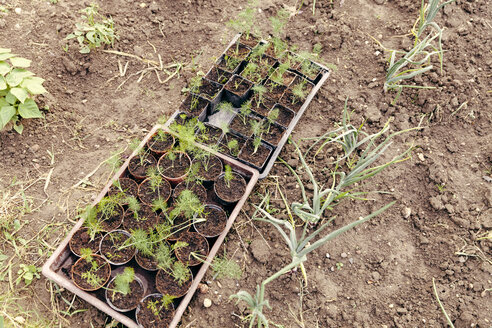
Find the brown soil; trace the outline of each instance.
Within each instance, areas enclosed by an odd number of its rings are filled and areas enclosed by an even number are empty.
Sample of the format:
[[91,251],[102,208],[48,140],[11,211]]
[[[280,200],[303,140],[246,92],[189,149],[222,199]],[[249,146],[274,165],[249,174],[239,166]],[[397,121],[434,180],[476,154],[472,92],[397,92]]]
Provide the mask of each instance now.
[[194,226],[198,233],[207,238],[214,237],[220,234],[225,228],[227,221],[227,216],[224,210],[217,206],[213,206],[207,205],[205,208],[204,215],[201,217],[207,220],[203,222],[194,223]]
[[139,266],[148,271],[156,271],[157,269],[157,260],[152,256],[148,256],[144,255],[138,251],[137,252],[135,256],[135,259],[139,265]]
[[222,88],[222,86],[214,82],[210,81],[206,79],[202,79],[202,84],[199,89],[199,94],[206,99],[211,100],[209,101],[214,100]]
[[223,56],[216,65],[222,69],[232,73],[236,71],[241,63],[242,61],[233,57],[227,57]]
[[144,179],[147,175],[147,171],[151,168],[156,166],[157,161],[153,155],[149,153],[146,153],[141,156],[137,155],[132,158],[129,163],[128,167],[129,173],[137,179]]
[[274,146],[278,145],[278,144],[280,140],[283,136],[285,129],[280,126],[276,124],[271,124],[268,133],[265,132],[262,137],[264,141],[265,141],[269,143]]
[[215,182],[214,187],[215,192],[219,198],[229,203],[233,203],[238,201],[243,195],[246,189],[246,183],[243,177],[237,173],[233,172],[233,176],[232,180],[226,183],[223,173]]
[[[238,155],[240,150],[246,141],[245,139],[235,135],[228,133],[222,138],[220,145],[220,151],[226,154],[230,154],[230,156],[235,157]],[[231,140],[237,140],[237,148],[232,150],[232,151],[229,149],[228,144]]]
[[[283,84],[284,86],[289,87],[294,80],[295,80],[297,76],[296,74],[289,71],[285,71],[282,76]],[[275,74],[277,74],[277,72],[272,73]]]
[[100,247],[100,252],[106,259],[112,263],[118,264],[122,264],[126,263],[133,258],[136,250],[133,246],[124,247],[125,243],[130,237],[123,233],[118,231],[115,231],[103,237]]
[[164,137],[160,137],[157,133],[147,142],[147,147],[153,152],[159,155],[161,155],[173,147],[174,141],[174,137],[167,133],[164,134]]
[[205,188],[201,184],[197,183],[188,183],[185,181],[183,181],[176,186],[173,192],[173,197],[176,201],[178,198],[182,191],[186,190],[186,189],[190,190],[197,196],[200,201],[200,202],[205,203],[207,199],[207,192]]
[[172,188],[170,184],[167,180],[163,179],[159,187],[152,187],[150,179],[145,179],[139,186],[138,193],[138,197],[141,202],[147,205],[152,206],[154,200],[161,199],[167,201],[171,195]]
[[292,110],[297,113],[300,109],[304,103],[304,99],[300,99],[294,95],[290,89],[287,89],[282,97],[279,102],[282,105]]
[[288,127],[295,116],[296,115],[294,112],[287,108],[279,104],[278,104],[274,107],[279,109],[279,114],[277,119],[276,122],[277,123],[285,127]]
[[159,223],[160,219],[159,215],[153,211],[152,207],[141,203],[140,209],[138,212],[138,216],[139,217],[135,218],[134,212],[129,209],[125,211],[123,222],[123,226],[126,231],[131,232],[131,230],[140,229],[144,229],[142,230],[148,231],[154,227]]
[[213,181],[222,173],[223,169],[222,161],[217,156],[213,155],[211,155],[209,159],[206,160],[205,166],[202,161],[194,159],[199,163],[199,170],[197,174],[200,179],[204,181]]
[[156,287],[159,292],[164,295],[168,295],[178,297],[185,295],[188,291],[192,283],[192,277],[190,274],[190,279],[180,285],[174,279],[174,278],[162,270],[159,270],[156,276]]
[[[168,327],[174,315],[174,309],[172,304],[168,305],[168,309],[164,308],[161,309],[162,305],[161,300],[163,295],[148,295],[142,302],[137,313],[137,319],[138,323],[142,325],[143,328],[159,328]],[[155,303],[157,302],[158,306],[157,309],[159,310],[156,316],[154,313],[150,304],[150,302]]]
[[259,168],[263,167],[264,164],[268,158],[272,150],[261,144],[258,148],[255,153],[255,151],[252,140],[249,138],[241,150],[240,155],[239,153],[239,158],[252,164]]
[[[199,116],[206,108],[209,105],[209,101],[200,97],[196,95],[188,95],[179,107],[181,111],[186,112],[192,115],[193,116]],[[183,124],[181,123],[178,121],[179,124]]]
[[248,90],[252,87],[252,83],[243,78],[238,75],[234,75],[232,79],[230,79],[224,87],[224,88],[240,97],[243,97]]
[[275,83],[271,82],[269,80],[264,84],[267,88],[267,92],[264,94],[268,97],[277,102],[279,101],[287,87],[282,85],[276,85]]
[[[209,252],[209,246],[207,240],[202,236],[196,232],[188,232],[181,235],[178,241],[184,242],[188,244],[188,246],[183,247],[175,249],[175,254],[177,259],[188,266],[195,266],[200,264],[204,261],[207,256]],[[192,255],[195,254],[195,256]]]
[[206,128],[197,135],[197,141],[203,144],[208,145],[216,145],[222,134],[222,132],[220,129],[206,124],[205,126]]
[[245,121],[243,121],[243,118],[238,115],[236,115],[233,119],[229,126],[230,129],[235,132],[245,137],[248,137],[252,135],[250,121],[254,120],[258,121],[259,119],[253,116],[246,117]]
[[[393,132],[421,125],[426,128],[395,139],[385,159],[414,144],[412,157],[374,177],[365,190],[390,190],[391,195],[369,195],[370,202],[344,201],[326,217],[337,216],[335,229],[395,199],[397,203],[384,214],[348,232],[311,254],[306,263],[308,283],[305,288],[299,272],[286,275],[267,287],[266,295],[272,308],[264,313],[273,323],[289,328],[310,327],[447,327],[431,286],[433,277],[445,309],[456,327],[491,327],[491,240],[479,239],[491,230],[490,136],[492,132],[492,106],[490,88],[490,1],[459,0],[447,6],[436,17],[436,23],[443,28],[443,73],[437,59],[432,70],[407,82],[416,85],[426,85],[437,89],[405,89],[394,106],[395,93],[383,91],[388,54],[371,36],[388,48],[408,50],[414,45],[409,32],[418,16],[420,1],[404,0],[317,1],[314,16],[311,1],[305,1],[300,11],[295,11],[297,0],[261,0],[258,27],[270,34],[269,20],[281,7],[292,11],[283,36],[302,51],[310,51],[317,42],[323,47],[318,61],[336,66],[296,126],[292,140],[322,135],[339,122],[346,97],[353,123],[373,134],[389,120]],[[106,53],[99,49],[83,56],[72,44],[66,53],[62,48],[87,2],[73,1],[39,1],[17,0],[0,3],[0,46],[33,61],[30,70],[45,79],[49,94],[36,97],[40,108],[49,107],[43,120],[24,120],[24,133],[0,132],[0,192],[17,192],[22,185],[35,210],[20,217],[21,227],[14,236],[28,241],[19,257],[10,242],[3,242],[2,254],[9,256],[15,278],[19,263],[41,266],[53,249],[36,240],[55,247],[73,226],[76,208],[92,202],[112,173],[106,164],[88,179],[84,178],[112,153],[127,146],[128,140],[145,135],[163,114],[170,116],[181,105],[181,90],[195,73],[188,65],[179,76],[161,85],[153,70],[136,82],[148,64],[134,57]],[[190,63],[192,57],[203,72],[207,71],[234,35],[225,31],[224,23],[240,13],[238,3],[230,0],[141,2],[110,0],[98,1],[100,14],[112,16],[120,36],[113,49],[159,63],[158,53],[164,65],[176,62]],[[222,249],[244,268],[241,280],[212,280],[212,271],[203,279],[210,282],[208,293],[195,295],[180,325],[191,328],[248,326],[237,317],[249,314],[227,298],[241,289],[254,293],[256,285],[288,262],[289,252],[279,234],[268,224],[250,220],[259,199],[251,197],[227,238]],[[14,286],[15,308],[7,309],[6,326],[106,327],[112,320],[79,297],[69,306],[62,300],[74,298],[68,290],[51,294],[48,281],[43,276],[26,287]],[[269,178],[259,184],[254,193],[277,183],[289,203],[302,200],[295,179],[281,163],[275,164]],[[310,186],[292,146],[287,144],[279,156],[296,166],[303,182]],[[330,154],[321,153],[316,160],[318,169],[324,169],[322,182],[329,182]],[[279,218],[288,218],[287,210],[274,187],[271,202]],[[0,283],[3,295],[12,295],[8,280]],[[117,63],[128,64],[126,75],[121,78]],[[213,307],[203,308],[203,298],[213,299]],[[9,318],[23,317],[26,323],[9,322]],[[60,316],[60,311],[70,311],[71,316]],[[304,152],[311,142],[301,142]],[[72,189],[83,178],[86,183]],[[339,271],[335,263],[345,264]],[[160,71],[161,81],[168,76]]]
[[205,77],[210,80],[221,84],[225,84],[232,77],[232,73],[231,73],[220,68],[216,66],[215,65]]
[[304,83],[303,89],[305,90],[307,96],[308,95],[309,95],[314,87],[314,84],[313,84],[307,80],[300,76],[296,76],[295,80],[292,83],[289,88],[291,89],[295,87],[295,86],[299,84]]
[[254,48],[261,40],[262,39],[250,33],[249,35],[245,34],[242,34],[239,39],[240,42],[250,48]]
[[241,43],[238,43],[231,45],[231,47],[224,53],[228,56],[237,58],[241,60],[244,60],[248,56],[250,52],[250,48]]
[[120,187],[113,186],[109,189],[108,194],[109,196],[115,195],[123,191],[124,194],[130,196],[138,197],[138,185],[135,181],[135,180],[128,178],[121,178],[117,181],[119,181]]
[[93,241],[87,232],[87,228],[82,227],[74,234],[69,243],[70,248],[75,255],[80,256],[81,254],[81,249],[86,248],[91,249],[94,254],[99,252],[99,245],[102,235],[97,233]]
[[[183,216],[180,215],[175,218],[174,217],[173,226],[171,230],[172,235],[167,239],[170,241],[175,241],[181,237],[183,235],[189,231],[191,224],[191,220],[187,219]],[[168,210],[168,212],[171,212],[173,208],[171,206]]]
[[110,290],[115,288],[114,281],[113,279],[108,285],[107,300],[112,303],[114,307],[121,310],[124,312],[135,309],[138,305],[140,301],[144,296],[144,289],[142,285],[136,280],[130,282],[130,290],[131,292],[125,295],[121,293]]
[[[82,289],[88,291],[93,291],[98,289],[102,287],[108,281],[110,276],[111,270],[110,264],[101,257],[97,255],[92,255],[92,259],[97,265],[98,269],[91,271],[93,264],[87,261],[83,258],[80,258],[72,267],[72,279],[77,286]],[[82,278],[82,274],[87,272],[91,272],[101,280],[101,284],[97,286],[90,284],[86,279]]]
[[170,160],[165,153],[159,160],[158,168],[160,172],[164,177],[172,179],[176,179],[184,177],[188,172],[190,168],[191,162],[190,158],[186,154],[182,153],[176,153],[176,157],[174,161]]
[[264,116],[267,116],[269,111],[274,107],[276,103],[275,101],[264,96],[261,98],[261,102],[259,104],[259,100],[257,96],[253,95],[252,97],[251,104],[251,110],[255,111]]
[[101,223],[102,228],[103,230],[108,232],[116,229],[121,226],[123,218],[124,212],[124,211],[123,207],[119,205],[115,207],[115,211],[111,217],[103,217],[103,215],[101,212],[97,213],[96,217]]

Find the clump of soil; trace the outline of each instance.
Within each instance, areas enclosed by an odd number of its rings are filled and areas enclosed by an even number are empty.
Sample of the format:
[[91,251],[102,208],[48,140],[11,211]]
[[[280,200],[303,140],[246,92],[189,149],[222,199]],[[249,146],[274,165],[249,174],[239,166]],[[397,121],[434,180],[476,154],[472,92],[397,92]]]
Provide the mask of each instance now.
[[240,97],[243,97],[246,93],[252,86],[251,82],[237,75],[235,75],[225,84],[224,88]]
[[167,201],[171,195],[172,189],[170,184],[166,179],[162,179],[160,186],[153,187],[151,183],[152,183],[150,179],[145,179],[139,186],[138,193],[138,197],[141,201],[143,203],[147,205],[152,206],[153,202],[154,201],[160,198],[164,201]]
[[271,124],[269,128],[269,130],[267,134],[266,131],[263,135],[263,140],[275,146],[278,145],[279,142],[285,132],[285,129],[280,126],[276,124]]
[[157,261],[154,256],[149,256],[145,255],[138,251],[137,252],[135,256],[135,259],[139,265],[139,266],[148,271],[156,271],[157,269]]
[[220,84],[225,84],[231,78],[232,74],[232,73],[229,72],[224,70],[223,69],[216,66],[214,66],[206,76],[206,78],[212,81],[216,82]]
[[279,104],[278,104],[273,108],[279,110],[279,114],[277,119],[276,122],[277,123],[285,127],[288,127],[290,123],[294,118],[295,117],[295,113],[291,110]]

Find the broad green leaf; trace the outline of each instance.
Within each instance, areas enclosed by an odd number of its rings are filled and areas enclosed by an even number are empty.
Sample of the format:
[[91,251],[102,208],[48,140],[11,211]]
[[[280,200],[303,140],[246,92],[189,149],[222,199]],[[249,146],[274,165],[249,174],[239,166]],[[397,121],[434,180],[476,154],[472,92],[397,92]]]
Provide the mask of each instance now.
[[31,62],[32,61],[24,58],[18,57],[12,57],[14,58],[10,58],[10,62],[11,62],[13,66],[17,67],[21,67],[25,68],[30,66]]
[[4,48],[0,48],[0,54],[9,53],[11,52],[11,49]]
[[10,106],[10,104],[4,99],[6,98],[0,98],[0,108],[1,108],[5,106]]
[[7,95],[8,91],[6,90],[0,90],[0,99],[4,99],[2,98],[5,97]]
[[9,72],[10,72],[11,67],[10,66],[7,62],[3,61],[0,61],[0,75],[4,76],[6,74]]
[[22,88],[13,88],[9,91],[22,103],[24,103],[24,102],[28,96],[28,94],[26,90]]
[[21,68],[14,68],[6,77],[6,82],[8,83],[10,87],[14,87],[20,84],[25,77],[29,77],[34,75],[33,73]]
[[5,126],[12,118],[16,113],[16,111],[14,107],[12,106],[4,106],[0,108],[0,129],[3,129]]
[[37,77],[28,77],[23,80],[21,84],[22,87],[27,89],[28,90],[30,94],[35,95],[45,93],[48,91],[42,86],[42,84],[45,80],[41,78]]
[[77,40],[79,43],[83,43],[84,39],[84,36],[79,36],[78,35]]
[[93,31],[89,32],[86,35],[86,37],[90,42],[95,43],[95,39],[94,38],[95,32]]
[[8,53],[0,53],[0,60],[2,60],[2,61],[10,58],[15,56],[14,54]]
[[14,130],[20,134],[22,134],[23,130],[23,128],[24,128],[22,124],[16,125],[18,124],[14,124]]
[[81,48],[79,52],[83,54],[91,53],[90,52],[90,48],[87,46],[85,46]]
[[17,101],[17,99],[10,91],[6,94],[5,99],[9,104],[14,105]]
[[20,115],[24,118],[43,118],[43,116],[34,100],[32,99],[27,99],[23,104],[19,104],[18,110]]
[[0,75],[0,90],[5,90],[7,89],[7,85],[4,77]]

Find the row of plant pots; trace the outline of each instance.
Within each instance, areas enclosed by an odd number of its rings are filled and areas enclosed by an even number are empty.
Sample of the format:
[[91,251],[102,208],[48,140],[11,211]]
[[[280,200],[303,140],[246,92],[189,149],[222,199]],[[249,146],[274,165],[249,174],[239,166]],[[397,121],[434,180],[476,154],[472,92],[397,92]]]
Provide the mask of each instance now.
[[[242,37],[230,46],[211,69],[204,78],[193,78],[188,88],[190,92],[179,108],[189,117],[197,117],[199,121],[206,122],[222,130],[220,139],[227,141],[219,145],[219,151],[261,171],[268,163],[282,138],[314,87],[313,83],[295,70],[305,60],[292,60],[300,57],[290,52],[285,52],[283,58],[275,58],[267,54],[269,44],[262,41],[256,42],[254,36],[247,40],[254,44],[253,48],[241,43]],[[221,111],[230,111],[219,118],[212,121],[212,117],[221,116]],[[215,144],[206,140],[204,144]],[[317,75],[323,71],[319,67]],[[230,144],[228,139],[236,140]]]
[[[69,242],[70,249],[75,257],[69,273],[73,282],[81,290],[93,292],[103,288],[108,306],[119,312],[133,311],[139,306],[135,316],[145,315],[147,321],[166,320],[173,317],[172,313],[163,314],[159,311],[149,311],[144,305],[147,300],[143,297],[157,290],[171,312],[175,303],[188,292],[193,280],[193,275],[207,258],[211,246],[226,227],[228,215],[245,192],[247,183],[244,176],[224,164],[219,157],[194,145],[193,141],[195,130],[177,126],[179,138],[174,138],[172,134],[158,130],[129,162],[126,172],[115,182],[97,205],[87,207],[82,214],[84,225],[74,233]],[[145,273],[141,276],[134,273],[139,270]],[[143,324],[139,323],[143,327],[155,327]]]

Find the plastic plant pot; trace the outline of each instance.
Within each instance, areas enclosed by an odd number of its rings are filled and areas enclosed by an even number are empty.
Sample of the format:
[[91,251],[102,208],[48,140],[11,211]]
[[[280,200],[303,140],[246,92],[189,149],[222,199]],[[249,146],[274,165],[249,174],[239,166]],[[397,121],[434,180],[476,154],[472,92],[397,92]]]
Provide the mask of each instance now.
[[250,33],[242,33],[240,37],[239,38],[239,42],[247,46],[252,49],[258,45],[262,40],[258,37]]
[[228,155],[233,158],[237,158],[238,155],[241,149],[245,143],[246,139],[238,135],[230,133],[226,133],[223,137],[219,146],[220,151]]
[[248,98],[253,84],[252,82],[247,80],[240,76],[235,74],[227,83],[224,87],[225,91],[225,96],[226,100],[232,103],[234,107],[239,108],[244,101]]
[[[105,290],[105,295],[106,301],[110,307],[117,311],[122,312],[128,312],[137,308],[141,300],[145,294],[145,290],[144,285],[142,281],[139,277],[135,275],[134,280],[130,285],[131,292],[125,296],[120,293],[112,291],[116,277],[116,276],[112,278]],[[132,297],[136,296],[137,298],[132,301],[130,305],[126,307],[122,307],[119,304],[123,302],[124,298],[129,296]],[[135,294],[132,293],[139,293]]]
[[222,85],[226,84],[228,80],[232,77],[232,73],[221,68],[215,65],[214,65],[206,75],[205,77],[209,80],[213,81]]
[[181,235],[178,241],[184,242],[188,244],[187,246],[175,249],[175,254],[177,259],[187,266],[196,266],[201,264],[208,255],[209,251],[209,246],[208,242],[205,237],[200,234],[196,232],[188,232]]
[[224,55],[223,55],[216,61],[216,66],[220,68],[225,71],[227,71],[233,74],[237,73],[239,70],[242,62],[243,61],[237,58]]
[[193,163],[199,166],[197,175],[200,180],[205,184],[209,184],[215,180],[223,171],[223,166],[222,162],[219,157],[212,154],[207,158],[199,159],[197,158],[193,159]]
[[169,274],[163,270],[159,270],[156,275],[155,280],[156,289],[163,295],[168,295],[173,296],[177,298],[181,297],[188,293],[193,281],[193,275],[190,269],[187,268],[191,277],[180,285],[178,281],[177,281]]
[[299,63],[295,69],[298,72],[309,80],[311,81],[309,82],[315,83],[320,80],[319,79],[323,72],[321,67],[317,64],[307,59],[305,59],[305,60]]
[[205,207],[204,214],[199,217],[196,217],[196,219],[204,219],[207,221],[199,222],[194,222],[194,227],[197,232],[204,237],[209,238],[214,238],[218,236],[225,229],[227,221],[227,215],[225,211],[220,207],[216,205],[211,204],[207,204]]
[[153,202],[158,199],[160,199],[165,202],[167,202],[171,195],[172,189],[171,184],[165,179],[161,178],[160,185],[158,186],[152,186],[152,182],[150,178],[143,180],[138,187],[138,197],[142,203],[149,206],[153,206]]
[[286,128],[288,127],[294,118],[296,114],[295,112],[288,108],[279,104],[276,104],[272,109],[272,110],[277,109],[279,113],[277,118],[276,123]]
[[238,158],[259,170],[263,169],[262,168],[268,160],[273,150],[271,146],[267,144],[262,141],[259,146],[255,150],[253,139],[248,139],[238,155]]
[[265,94],[267,97],[277,102],[278,102],[287,88],[287,87],[281,84],[274,82],[269,79],[264,84],[267,89],[267,91]]
[[[126,195],[131,196],[138,197],[138,185],[136,181],[132,179],[128,178],[118,178],[120,179],[114,181],[111,187],[108,192],[108,195],[112,196],[117,194],[119,193],[123,193]],[[127,205],[124,203],[122,203],[122,205]]]
[[283,136],[286,130],[286,128],[285,128],[280,125],[275,123],[271,123],[269,126],[268,131],[267,131],[263,134],[262,139],[270,145],[276,147],[279,143]]
[[156,133],[148,140],[146,144],[147,146],[151,151],[159,156],[170,150],[173,146],[175,142],[174,136],[170,134],[165,132],[164,133],[160,132],[162,134]]
[[138,180],[142,180],[146,178],[148,169],[155,166],[157,163],[157,161],[153,155],[147,152],[138,155],[138,154],[131,158],[130,162],[128,166],[128,169],[131,175]]
[[225,55],[227,56],[236,58],[242,61],[246,59],[249,55],[251,51],[251,48],[239,42],[237,42],[229,46],[229,48],[225,51]]
[[149,271],[156,271],[158,270],[157,263],[156,259],[152,257],[144,255],[139,251],[137,250],[136,254],[135,255],[135,259],[138,265],[143,269]]
[[205,188],[199,183],[194,182],[192,183],[187,183],[185,180],[177,185],[173,191],[173,198],[177,200],[182,191],[186,190],[187,189],[193,192],[202,203],[206,202],[207,198],[207,192]]
[[241,198],[243,194],[246,189],[246,182],[243,176],[236,172],[232,172],[233,176],[230,181],[225,181],[225,173],[221,174],[217,179],[214,184],[214,190],[215,194],[220,202],[221,203],[227,206],[230,206],[234,204]]
[[69,246],[72,253],[79,257],[81,256],[81,248],[87,248],[91,249],[94,254],[99,252],[99,244],[103,234],[98,233],[92,241],[87,231],[89,230],[85,227],[82,227],[74,233],[72,237],[69,242]]
[[86,258],[82,257],[77,260],[73,265],[71,269],[71,278],[73,283],[80,289],[84,291],[94,291],[99,289],[105,285],[108,281],[110,277],[111,273],[111,267],[107,260],[100,255],[92,254],[91,256],[92,260],[96,262],[98,266],[98,270],[93,273],[98,276],[100,280],[97,285],[93,285],[89,284],[86,280],[81,277],[82,273],[94,267]]
[[196,133],[196,140],[201,143],[207,145],[216,145],[219,141],[222,134],[222,133],[221,129],[207,123],[204,123],[204,127],[206,127],[202,130],[198,130]]
[[[187,153],[181,152],[169,152],[162,155],[159,160],[157,166],[160,173],[163,177],[169,181],[172,185],[176,185],[183,181],[186,177],[190,170],[191,160]],[[174,154],[175,158],[173,160],[172,158],[169,154]]]
[[[199,95],[209,101],[210,101],[210,109],[215,108],[217,104],[221,101],[221,92],[223,88],[224,87],[220,84],[216,82],[209,80],[205,78],[202,78],[202,84],[199,88],[199,92],[198,90]],[[199,116],[199,117],[201,121],[201,117]]]
[[133,246],[125,246],[124,242],[132,236],[127,231],[121,230],[115,230],[106,234],[101,240],[99,248],[101,256],[108,262],[113,265],[123,265],[127,263],[135,256],[136,250]]
[[104,214],[102,212],[98,212],[96,215],[98,221],[99,220],[101,224],[102,230],[108,232],[117,229],[121,226],[123,219],[124,213],[124,209],[122,205],[118,204],[114,209],[115,212],[112,215],[103,217]]
[[136,321],[139,326],[143,328],[147,328],[168,327],[173,317],[175,312],[173,303],[170,303],[166,309],[164,304],[159,305],[159,301],[163,302],[162,301],[163,295],[159,293],[154,293],[146,296],[142,299],[136,310],[135,317],[136,315]]

